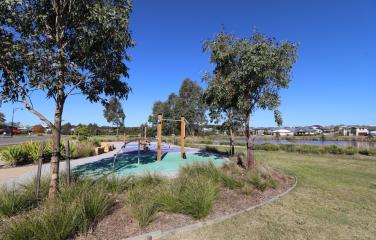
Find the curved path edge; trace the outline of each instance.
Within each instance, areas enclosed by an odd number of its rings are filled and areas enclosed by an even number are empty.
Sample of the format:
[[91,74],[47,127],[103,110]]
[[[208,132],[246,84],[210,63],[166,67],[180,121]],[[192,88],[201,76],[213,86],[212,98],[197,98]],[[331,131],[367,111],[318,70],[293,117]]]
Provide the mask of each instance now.
[[192,231],[203,227],[212,225],[226,220],[239,215],[261,207],[274,201],[286,195],[296,187],[299,179],[295,176],[293,176],[295,180],[293,185],[289,189],[265,201],[258,204],[236,212],[213,219],[208,220],[200,221],[196,223],[164,231],[162,230],[155,231],[123,239],[124,240],[150,240],[159,239],[163,237],[172,236],[176,234]]

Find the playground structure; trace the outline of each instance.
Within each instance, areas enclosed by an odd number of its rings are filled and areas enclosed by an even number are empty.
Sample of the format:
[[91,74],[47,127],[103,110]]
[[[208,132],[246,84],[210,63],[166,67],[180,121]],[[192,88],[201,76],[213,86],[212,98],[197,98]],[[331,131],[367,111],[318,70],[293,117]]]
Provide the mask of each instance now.
[[176,122],[180,122],[180,153],[181,159],[182,159],[186,158],[185,151],[184,142],[185,144],[185,130],[186,120],[184,116],[181,116],[180,120],[174,119],[163,119],[163,115],[162,114],[158,114],[157,131],[157,161],[160,161],[162,157],[161,144],[162,146],[162,134],[163,122],[165,121]]

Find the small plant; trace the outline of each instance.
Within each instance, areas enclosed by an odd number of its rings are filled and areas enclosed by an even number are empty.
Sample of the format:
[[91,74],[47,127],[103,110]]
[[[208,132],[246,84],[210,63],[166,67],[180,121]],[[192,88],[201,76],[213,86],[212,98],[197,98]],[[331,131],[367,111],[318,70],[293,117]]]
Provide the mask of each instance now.
[[[4,216],[9,217],[31,209],[38,205],[38,199],[36,198],[35,187],[35,181],[9,189],[4,187],[0,191],[0,216]],[[41,184],[39,197],[43,200],[47,196],[48,188],[48,182],[49,182],[47,178],[41,178]]]
[[31,142],[26,143],[23,145],[26,150],[26,151],[28,154],[30,159],[33,163],[37,163],[40,156],[40,142],[33,141],[29,141]]
[[95,155],[95,147],[92,143],[84,141],[83,141],[75,144],[73,151],[72,157],[75,158],[87,157]]
[[134,177],[130,176],[120,178],[115,176],[111,176],[109,177],[103,178],[98,181],[97,184],[103,189],[106,191],[114,193],[120,193],[128,189],[134,185]]
[[11,146],[6,148],[0,152],[0,159],[5,162],[9,165],[14,166],[19,165],[23,163],[27,163],[29,159],[29,157],[27,151],[21,146],[23,145],[14,145],[16,146]]
[[201,175],[201,176],[190,177],[184,176],[180,176],[171,183],[170,188],[165,191],[160,195],[159,202],[163,210],[171,212],[186,214],[191,216],[196,219],[200,219],[207,216],[210,212],[214,203],[216,197],[219,190],[219,186],[211,179],[205,176]]
[[241,187],[241,192],[246,195],[249,195],[253,193],[251,192],[253,192],[255,188],[252,184],[247,183],[245,184]]
[[109,195],[105,194],[98,186],[94,186],[90,188],[90,191],[86,191],[81,194],[77,199],[77,205],[76,214],[79,214],[79,219],[80,219],[78,227],[80,232],[83,233],[87,232],[90,229],[101,219],[108,213],[112,204],[112,199],[110,199]]
[[[156,201],[159,192],[154,188],[158,185],[150,185],[144,184],[148,181],[140,181],[130,189],[128,193],[128,202],[132,208],[132,212],[141,227],[146,226],[152,221],[159,209],[159,205]],[[146,177],[148,178],[143,178],[143,180],[150,180],[153,178]],[[151,183],[156,184],[156,182],[154,181]]]

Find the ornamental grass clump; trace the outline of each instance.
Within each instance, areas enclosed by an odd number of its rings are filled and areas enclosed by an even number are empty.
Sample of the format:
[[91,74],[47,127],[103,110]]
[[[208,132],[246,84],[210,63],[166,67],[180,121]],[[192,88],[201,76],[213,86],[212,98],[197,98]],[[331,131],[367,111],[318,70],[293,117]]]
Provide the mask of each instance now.
[[69,186],[63,186],[61,192],[54,201],[47,202],[38,208],[5,220],[0,233],[0,239],[8,240],[13,239],[31,239],[54,240],[60,240],[70,238],[79,232],[84,234],[95,226],[96,223],[109,213],[114,203],[114,199],[110,195],[103,191],[101,186],[90,180],[79,180],[73,183]]
[[162,177],[148,173],[145,175],[137,178],[134,183],[130,188],[127,196],[127,200],[131,207],[133,215],[138,222],[141,227],[147,226],[154,218],[156,213],[160,210],[160,205],[157,201],[158,197],[161,193],[162,185],[167,183]]
[[14,166],[23,164],[28,163],[29,157],[28,153],[25,148],[24,149],[22,145],[14,145],[16,146],[11,146],[6,148],[0,152],[0,160],[11,166]]
[[0,190],[0,218],[5,217],[10,217],[15,215],[29,210],[38,206],[39,203],[38,200],[43,201],[47,195],[48,191],[48,184],[49,180],[46,178],[42,178],[40,188],[39,199],[37,199],[35,191],[36,187],[36,182],[32,181],[29,183],[17,186],[11,188],[3,187]]

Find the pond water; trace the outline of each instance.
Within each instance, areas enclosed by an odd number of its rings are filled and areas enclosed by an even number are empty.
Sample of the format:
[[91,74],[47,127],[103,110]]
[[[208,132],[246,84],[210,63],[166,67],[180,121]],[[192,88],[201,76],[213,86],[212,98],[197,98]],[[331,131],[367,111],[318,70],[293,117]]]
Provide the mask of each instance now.
[[[282,144],[296,144],[317,145],[335,145],[345,147],[351,147],[349,146],[360,148],[368,148],[372,147],[372,148],[376,147],[376,142],[356,141],[340,141],[338,140],[334,141],[330,141],[308,140],[293,140],[279,139],[281,140],[275,139],[253,139],[251,140],[255,143],[264,143],[269,142],[267,143]],[[229,142],[229,138],[216,138],[218,139],[213,139],[213,142],[219,143],[222,142]],[[240,142],[245,143],[247,139],[243,138],[238,138],[233,140],[235,141],[233,142]]]

